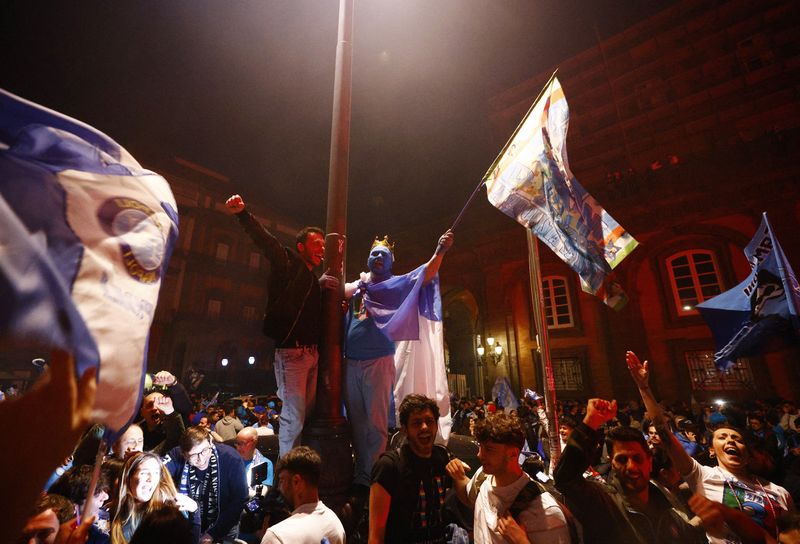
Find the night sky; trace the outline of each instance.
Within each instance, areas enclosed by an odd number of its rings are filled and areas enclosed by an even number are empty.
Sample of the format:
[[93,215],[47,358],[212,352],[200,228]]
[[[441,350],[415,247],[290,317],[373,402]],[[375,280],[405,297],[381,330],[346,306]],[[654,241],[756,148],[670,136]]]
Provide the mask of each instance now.
[[[58,3],[31,1],[4,2],[1,8],[0,87],[88,123],[110,135],[147,166],[147,157],[183,157],[232,177],[232,190],[294,216],[299,223],[325,225],[333,77],[339,2],[332,0],[211,1],[207,0],[112,1],[66,0]],[[405,228],[411,223],[455,216],[502,146],[488,137],[487,98],[595,44],[594,24],[605,38],[672,4],[667,0],[356,0],[348,232],[352,240]]]

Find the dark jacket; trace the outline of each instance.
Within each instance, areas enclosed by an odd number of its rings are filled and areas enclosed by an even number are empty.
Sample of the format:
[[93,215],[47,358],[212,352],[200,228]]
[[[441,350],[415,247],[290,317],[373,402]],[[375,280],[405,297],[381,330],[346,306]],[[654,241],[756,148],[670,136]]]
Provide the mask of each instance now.
[[[249,495],[243,462],[237,451],[232,447],[221,444],[216,444],[218,459],[218,475],[219,479],[218,492],[218,513],[217,520],[205,531],[215,539],[221,539],[230,533],[237,524],[244,505]],[[181,476],[183,469],[187,462],[180,447],[175,447],[164,457],[164,462],[175,483],[176,487],[180,486]]]
[[586,543],[622,543],[649,544],[674,543],[701,544],[707,541],[704,532],[689,525],[687,513],[675,499],[651,483],[649,494],[650,515],[646,515],[634,509],[628,502],[617,479],[614,475],[608,483],[584,478],[583,474],[598,447],[599,437],[597,433],[581,422],[573,431],[567,445],[562,453],[555,471],[555,485],[565,499],[567,505],[584,528],[584,539]]
[[271,270],[268,282],[268,298],[265,312],[263,328],[264,334],[274,340],[276,347],[294,347],[300,345],[318,345],[321,332],[320,318],[321,314],[321,293],[317,278],[298,254],[284,246],[246,210],[235,215],[242,226],[271,264]]

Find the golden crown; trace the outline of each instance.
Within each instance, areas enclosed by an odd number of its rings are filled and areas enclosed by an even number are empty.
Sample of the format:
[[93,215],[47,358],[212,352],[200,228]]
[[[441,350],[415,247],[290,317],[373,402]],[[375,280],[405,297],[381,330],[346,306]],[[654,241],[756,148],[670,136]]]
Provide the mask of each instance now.
[[380,239],[376,236],[374,241],[371,247],[373,249],[378,246],[383,246],[389,249],[394,256],[394,248],[395,244],[390,242],[388,235],[384,235],[384,239]]

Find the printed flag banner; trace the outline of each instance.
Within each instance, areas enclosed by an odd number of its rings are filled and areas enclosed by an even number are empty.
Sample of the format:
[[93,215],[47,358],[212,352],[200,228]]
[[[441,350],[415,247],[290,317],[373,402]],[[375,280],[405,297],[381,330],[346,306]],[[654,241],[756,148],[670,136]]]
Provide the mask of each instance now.
[[751,274],[740,285],[696,306],[711,330],[716,343],[715,364],[721,370],[729,369],[737,358],[755,353],[769,335],[784,332],[790,334],[800,332],[800,320],[797,315],[800,304],[800,289],[796,277],[771,229],[766,213],[763,213],[761,224],[755,236],[744,249],[745,255],[752,268]]
[[528,228],[579,275],[584,290],[600,297],[611,307],[619,309],[628,301],[620,285],[609,280],[611,272],[637,245],[636,240],[620,226],[578,182],[569,168],[566,144],[569,116],[567,101],[557,78],[553,76],[540,97],[536,100],[500,155],[485,176],[488,199],[498,209]]
[[78,374],[91,366],[98,366],[98,386],[93,418],[106,426],[111,435],[125,428],[134,415],[141,395],[146,359],[148,334],[155,310],[160,284],[178,233],[177,205],[165,179],[141,167],[125,150],[107,136],[88,125],[0,90],[0,298],[0,336],[6,339],[32,341],[40,345],[61,348],[74,353]]
[[[438,434],[440,441],[448,441],[452,423],[450,408],[450,398],[445,365],[441,299],[438,274],[428,284],[423,285],[426,264],[408,273],[392,277],[378,283],[365,284],[366,276],[362,276],[360,288],[364,290],[364,303],[375,324],[388,338],[396,343],[395,362],[394,406],[395,412],[405,396],[412,393],[422,394],[436,401],[440,413]],[[395,421],[399,420],[396,412]]]
[[492,389],[492,398],[497,399],[499,403],[507,414],[518,409],[520,403],[513,391],[513,388],[510,383],[508,377],[504,376],[498,376]]

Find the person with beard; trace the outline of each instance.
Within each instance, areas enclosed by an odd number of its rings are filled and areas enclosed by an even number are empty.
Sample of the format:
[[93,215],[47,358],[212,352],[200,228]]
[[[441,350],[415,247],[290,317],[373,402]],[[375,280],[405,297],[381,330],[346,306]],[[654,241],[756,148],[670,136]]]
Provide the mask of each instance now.
[[318,279],[312,271],[323,263],[325,249],[325,238],[322,230],[315,227],[305,227],[296,235],[294,249],[285,248],[246,208],[244,200],[237,194],[227,199],[226,208],[239,222],[270,263],[271,269],[268,282],[268,294],[263,327],[264,334],[274,340],[276,346],[274,367],[279,396],[284,404],[280,416],[279,450],[281,457],[300,444],[303,427],[315,404],[317,387],[318,351],[322,329],[322,289],[339,290],[339,279],[326,273]]
[[164,459],[164,464],[176,485],[179,493],[189,497],[198,505],[201,533],[210,535],[214,542],[229,542],[237,538],[239,517],[248,498],[248,490],[244,464],[238,452],[233,448],[224,444],[213,444],[208,429],[200,427],[191,427],[184,432],[179,445],[172,449]]
[[[749,466],[750,456],[748,445],[748,435],[731,423],[723,423],[712,430],[710,456],[716,460],[717,466],[703,466],[689,455],[675,436],[667,430],[662,410],[649,387],[648,361],[640,362],[635,353],[628,351],[625,357],[629,371],[639,390],[646,407],[655,422],[666,451],[693,493],[717,505],[716,509],[725,522],[706,524],[710,542],[717,544],[746,541],[755,532],[764,531],[772,538],[777,537],[776,520],[784,512],[794,510],[792,498],[785,489],[752,473]],[[690,500],[690,507],[695,508]]]
[[402,429],[407,437],[407,442],[398,449],[383,453],[373,467],[369,501],[369,542],[373,544],[388,543],[406,544],[425,543],[434,544],[446,542],[446,523],[444,513],[445,495],[452,486],[452,480],[445,469],[450,457],[447,449],[434,443],[438,429],[439,409],[436,401],[422,395],[412,394],[405,397],[399,406],[399,417]]
[[600,399],[589,399],[585,418],[575,426],[554,472],[556,488],[562,493],[567,505],[584,528],[584,540],[588,543],[706,543],[705,533],[688,523],[688,514],[679,502],[650,482],[652,454],[642,433],[636,429],[620,426],[611,429],[605,437],[613,471],[607,484],[593,479],[584,479],[583,474],[599,444],[598,431],[603,424],[616,418],[617,402]]
[[[440,237],[437,249],[426,264],[403,276],[393,276],[392,271],[394,260],[394,245],[389,242],[387,237],[372,244],[367,263],[370,273],[362,273],[359,281],[345,284],[345,297],[351,300],[346,325],[345,355],[346,359],[344,400],[352,430],[355,457],[354,484],[354,497],[366,497],[369,491],[370,475],[375,461],[386,448],[388,438],[389,414],[395,378],[395,345],[378,326],[370,313],[372,303],[380,307],[381,312],[396,310],[405,300],[422,268],[422,288],[430,284],[438,273],[444,254],[453,245],[453,233],[448,231]],[[418,334],[418,327],[414,327],[414,332]]]

